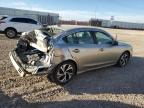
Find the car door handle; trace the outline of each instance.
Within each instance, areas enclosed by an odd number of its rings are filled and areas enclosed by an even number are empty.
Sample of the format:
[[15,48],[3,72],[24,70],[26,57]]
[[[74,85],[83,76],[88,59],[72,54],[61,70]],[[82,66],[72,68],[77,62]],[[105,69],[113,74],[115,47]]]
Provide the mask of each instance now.
[[103,52],[104,50],[104,48],[100,48],[99,51]]
[[74,49],[73,52],[78,53],[81,51],[78,49]]

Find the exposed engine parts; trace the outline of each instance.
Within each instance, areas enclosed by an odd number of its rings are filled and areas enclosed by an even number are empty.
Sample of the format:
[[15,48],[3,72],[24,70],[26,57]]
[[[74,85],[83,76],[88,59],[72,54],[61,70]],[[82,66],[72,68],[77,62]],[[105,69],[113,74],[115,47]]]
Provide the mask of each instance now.
[[50,44],[49,43],[50,39],[47,38],[51,38],[42,32],[38,30],[35,30],[35,31],[27,33],[24,33],[20,39],[19,39],[16,50],[15,50],[17,55],[18,55],[20,62],[22,62],[22,65],[25,70],[29,73],[30,73],[34,74],[38,72],[38,70],[43,68],[47,68],[51,66],[50,62],[52,58],[53,54],[51,50],[52,49]]

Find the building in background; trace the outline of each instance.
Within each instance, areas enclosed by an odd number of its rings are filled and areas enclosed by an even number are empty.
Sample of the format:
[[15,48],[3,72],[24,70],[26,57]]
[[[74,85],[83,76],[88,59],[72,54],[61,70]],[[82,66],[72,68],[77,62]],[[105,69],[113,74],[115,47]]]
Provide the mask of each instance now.
[[8,8],[0,7],[0,15],[16,16],[25,17],[31,18],[36,20],[43,24],[44,25],[54,25],[59,23],[59,14],[55,13],[44,12],[36,11],[25,10],[19,9]]

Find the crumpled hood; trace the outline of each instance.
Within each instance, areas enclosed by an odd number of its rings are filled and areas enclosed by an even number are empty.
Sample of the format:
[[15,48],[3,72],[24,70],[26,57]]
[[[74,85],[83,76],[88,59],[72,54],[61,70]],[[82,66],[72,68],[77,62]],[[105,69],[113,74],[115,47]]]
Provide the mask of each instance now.
[[35,30],[31,32],[26,32],[22,33],[22,38],[28,41],[29,45],[43,52],[48,52],[49,42],[48,43],[49,38],[48,40],[49,37],[40,30]]

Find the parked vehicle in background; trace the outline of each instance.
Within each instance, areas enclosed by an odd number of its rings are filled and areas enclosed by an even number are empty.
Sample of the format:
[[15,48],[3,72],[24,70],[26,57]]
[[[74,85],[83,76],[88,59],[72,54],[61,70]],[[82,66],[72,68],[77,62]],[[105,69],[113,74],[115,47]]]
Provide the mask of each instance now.
[[18,33],[26,32],[27,31],[31,31],[35,29],[39,29],[42,28],[42,25],[37,21],[33,19],[21,17],[15,17],[3,16],[2,18],[1,16],[0,23],[0,31],[5,34],[8,38],[12,38],[16,37]]
[[31,32],[29,32],[23,33],[19,40],[16,48],[11,52],[10,53],[10,57],[11,61],[21,77],[23,77],[28,74],[42,74],[47,73],[50,77],[52,79],[57,83],[60,84],[64,84],[70,81],[75,75],[89,70],[96,69],[113,65],[117,65],[121,67],[123,67],[127,65],[129,61],[132,54],[132,46],[128,44],[116,41],[110,34],[100,29],[92,28],[87,28],[89,27],[85,28],[73,28],[68,30],[64,30],[56,35],[52,36],[40,30],[35,30]]

